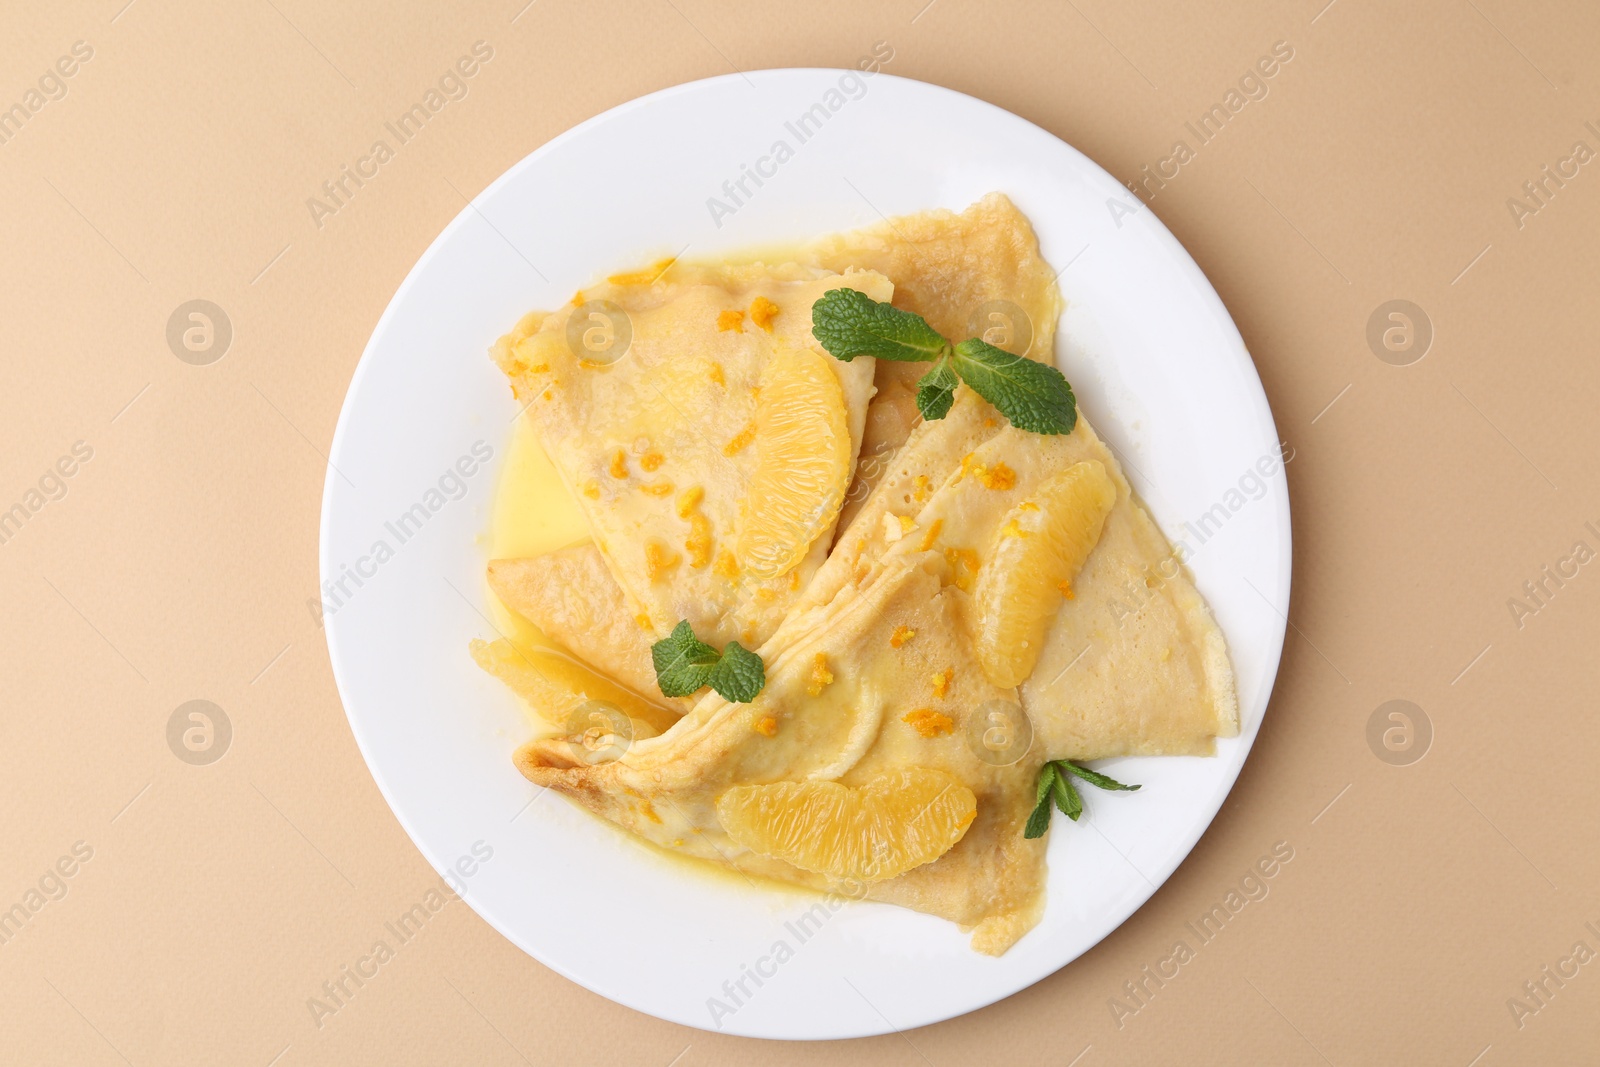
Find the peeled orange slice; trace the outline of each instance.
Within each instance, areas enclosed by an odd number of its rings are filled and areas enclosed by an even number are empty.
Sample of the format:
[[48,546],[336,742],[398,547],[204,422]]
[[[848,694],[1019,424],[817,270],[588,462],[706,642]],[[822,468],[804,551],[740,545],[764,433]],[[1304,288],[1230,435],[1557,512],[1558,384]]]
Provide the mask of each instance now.
[[718,814],[725,830],[737,843],[753,851],[838,880],[879,882],[940,858],[959,841],[977,813],[975,793],[945,772],[924,768],[910,768],[883,775],[858,788],[825,781],[789,782],[734,786],[717,801]]
[[989,681],[1002,688],[1018,685],[1031,674],[1043,647],[1045,633],[1071,583],[1098,542],[1106,518],[1116,501],[1116,488],[1102,464],[1094,460],[1077,463],[1043,483],[1031,497],[1015,506],[1001,521],[995,547],[981,568],[974,592],[978,623],[975,645],[978,659]]
[[634,736],[652,736],[664,731],[678,720],[676,715],[649,702],[616,682],[553,650],[525,648],[504,638],[489,642],[474,638],[469,650],[480,667],[503,682],[526,701],[541,718],[552,725],[562,726],[580,706],[593,702],[609,704],[648,729],[636,732]]
[[851,442],[843,393],[829,359],[808,349],[780,348],[764,370],[754,426],[757,460],[737,541],[736,556],[745,573],[755,578],[777,578],[801,561],[814,540],[835,522],[850,478]]

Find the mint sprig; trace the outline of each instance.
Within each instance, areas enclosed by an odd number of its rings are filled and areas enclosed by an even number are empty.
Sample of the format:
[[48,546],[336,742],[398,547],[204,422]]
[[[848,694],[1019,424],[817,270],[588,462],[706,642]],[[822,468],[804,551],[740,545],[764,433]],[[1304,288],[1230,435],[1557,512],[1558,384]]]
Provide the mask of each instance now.
[[1030,839],[1041,838],[1049,826],[1053,805],[1072,821],[1078,821],[1084,811],[1082,799],[1071,779],[1076,777],[1100,789],[1119,791],[1137,791],[1141,786],[1123,784],[1108,776],[1071,761],[1047,761],[1041,769],[1036,790],[1036,805],[1025,825],[1024,837]]
[[1047,435],[1071,433],[1076,423],[1076,401],[1070,385],[1057,368],[1012,354],[974,337],[953,345],[919,316],[878,301],[848,287],[829,290],[813,305],[813,336],[833,356],[847,362],[861,355],[898,361],[935,363],[935,367],[917,383],[916,401],[925,420],[942,419],[951,408],[956,384],[964,382],[1005,416],[1016,428]]
[[720,652],[696,637],[689,622],[685,620],[680,622],[668,636],[652,645],[652,658],[660,690],[667,697],[689,696],[707,685],[731,702],[746,703],[754,699],[765,685],[764,664],[759,655],[742,647],[737,641],[731,642]]

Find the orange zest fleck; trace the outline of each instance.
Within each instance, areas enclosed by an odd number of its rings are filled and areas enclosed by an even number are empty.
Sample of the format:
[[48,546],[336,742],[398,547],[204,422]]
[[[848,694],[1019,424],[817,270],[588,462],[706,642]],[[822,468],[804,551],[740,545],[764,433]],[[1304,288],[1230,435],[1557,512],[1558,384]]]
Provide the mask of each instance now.
[[649,580],[653,583],[659,581],[681,561],[681,555],[656,541],[649,541],[645,547],[646,564]]
[[677,514],[681,518],[687,518],[698,506],[704,497],[704,489],[697,485],[686,488],[679,494],[676,505]]
[[890,639],[891,648],[899,649],[916,636],[916,630],[903,625],[895,627]]
[[676,262],[676,257],[667,257],[642,270],[611,275],[606,279],[610,284],[621,286],[631,286],[650,285],[662,277]]
[[694,569],[703,569],[710,563],[712,555],[712,527],[708,518],[696,510],[690,517],[690,534],[685,543],[685,548],[689,555],[690,566]]
[[1016,472],[1003,462],[999,462],[992,468],[977,467],[975,473],[980,483],[986,488],[994,490],[1008,490],[1014,488],[1016,483]]
[[753,420],[723,447],[723,454],[730,457],[741,451],[751,443],[756,433],[756,424]]
[[950,684],[953,678],[953,666],[930,675],[930,680],[934,696],[941,699],[947,696]]
[[765,716],[752,723],[754,731],[768,738],[774,737],[778,729],[778,721],[772,716]]
[[919,551],[927,551],[932,548],[942,529],[942,519],[936,518],[929,526],[919,546]]
[[954,722],[951,717],[929,708],[918,708],[903,716],[902,721],[908,723],[924,738],[933,738],[950,734],[954,729]]
[[768,333],[772,333],[772,322],[777,316],[780,310],[779,306],[765,297],[757,296],[752,302],[749,311],[751,321]]
[[1069,580],[1063,580],[1058,583],[1058,588],[1062,595],[1066,599],[1075,599],[1075,595]]
[[725,550],[718,554],[713,569],[716,574],[730,580],[737,579],[739,575],[737,560],[731,552]]
[[914,493],[915,500],[920,503],[925,502],[929,493],[930,485],[930,480],[928,476],[924,474],[919,474],[913,479]]
[[718,315],[717,324],[719,332],[736,331],[741,333],[745,312],[735,309],[721,311]]
[[818,651],[815,655],[811,674],[807,689],[808,694],[814,697],[819,696],[824,688],[835,680],[829,667],[826,654]]

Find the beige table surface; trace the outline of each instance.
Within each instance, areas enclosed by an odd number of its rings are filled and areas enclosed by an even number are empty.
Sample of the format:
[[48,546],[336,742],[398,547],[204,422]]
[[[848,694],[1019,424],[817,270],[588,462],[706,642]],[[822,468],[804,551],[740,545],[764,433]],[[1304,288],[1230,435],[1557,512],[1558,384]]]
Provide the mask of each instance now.
[[[827,3],[497,0],[436,6],[292,0],[10,3],[0,53],[0,156],[3,209],[0,510],[22,507],[0,531],[4,810],[0,915],[0,1062],[70,1064],[964,1064],[1541,1064],[1595,1062],[1600,1020],[1600,890],[1594,640],[1600,627],[1600,525],[1594,328],[1600,163],[1600,8],[1573,0],[1284,0]],[[1137,915],[1074,965],[988,1010],[902,1035],[827,1045],[760,1043],[680,1028],[612,1004],[554,975],[454,901],[334,1014],[316,1018],[307,1002],[436,879],[384,804],[351,739],[312,612],[324,457],[357,356],[402,276],[468,197],[558,132],[638,94],[735,69],[854,64],[880,41],[894,53],[884,70],[970,92],[1041,124],[1130,182],[1186,144],[1193,154],[1149,201],[1214,282],[1251,348],[1288,447],[1296,551],[1291,628],[1265,728],[1230,800],[1186,863]],[[479,40],[494,51],[468,88],[334,215],[316,220],[305,202]],[[176,358],[168,318],[196,298],[219,306],[233,333],[224,357],[203,366]],[[177,758],[167,724],[189,700],[213,701],[232,727],[205,766]],[[1188,931],[1281,841],[1294,858],[1208,943]],[[1188,130],[1282,41],[1293,55],[1207,144]],[[1392,299],[1413,302],[1411,349],[1368,344],[1369,321]],[[1143,974],[1182,939],[1196,956],[1160,988]]]

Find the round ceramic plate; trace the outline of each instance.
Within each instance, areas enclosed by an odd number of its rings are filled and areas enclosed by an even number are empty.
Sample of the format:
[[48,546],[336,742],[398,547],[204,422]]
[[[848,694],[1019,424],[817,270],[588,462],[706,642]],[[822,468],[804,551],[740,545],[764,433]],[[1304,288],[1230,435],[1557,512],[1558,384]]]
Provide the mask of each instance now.
[[[802,68],[714,78],[655,93],[609,111],[538,148],[473,200],[420,258],[383,315],[355,372],[333,442],[320,530],[326,630],[333,668],[354,735],[383,794],[420,850],[485,920],[545,965],[615,1002],[686,1025],[766,1038],[829,1039],[905,1030],[968,1012],[1022,989],[1072,961],[1129,918],[1183,860],[1225,800],[1259,728],[1280,657],[1290,588],[1290,521],[1276,429],[1258,377],[1235,326],[1202,272],[1151,212],[1100,167],[1047,132],[1001,109],[952,91],[879,73]],[[1085,411],[1168,536],[1190,546],[1192,571],[1224,630],[1237,674],[1243,730],[1210,757],[1110,760],[1107,772],[1145,786],[1138,794],[1091,794],[1083,822],[1057,821],[1049,840],[1049,902],[1041,923],[1001,958],[979,956],[954,924],[884,904],[833,901],[819,922],[815,897],[718,876],[654,852],[553,794],[541,795],[512,768],[511,753],[529,732],[516,699],[468,657],[469,640],[493,635],[485,601],[483,531],[517,407],[486,349],[528,309],[560,307],[580,287],[622,266],[812,237],[938,206],[959,210],[992,190],[1005,191],[1031,220],[1067,301],[1055,352]]]

